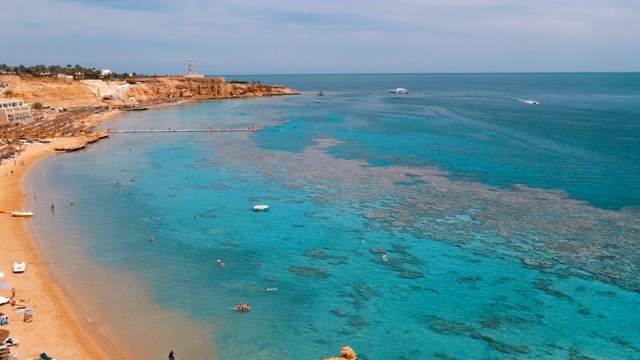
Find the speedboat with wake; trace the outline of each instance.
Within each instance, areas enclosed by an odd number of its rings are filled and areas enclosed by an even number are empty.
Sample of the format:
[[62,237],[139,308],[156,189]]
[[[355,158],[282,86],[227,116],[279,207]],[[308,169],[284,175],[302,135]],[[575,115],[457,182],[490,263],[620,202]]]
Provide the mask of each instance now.
[[399,94],[408,94],[409,92],[409,90],[405,88],[397,88],[395,89],[390,90],[389,89],[390,93]]

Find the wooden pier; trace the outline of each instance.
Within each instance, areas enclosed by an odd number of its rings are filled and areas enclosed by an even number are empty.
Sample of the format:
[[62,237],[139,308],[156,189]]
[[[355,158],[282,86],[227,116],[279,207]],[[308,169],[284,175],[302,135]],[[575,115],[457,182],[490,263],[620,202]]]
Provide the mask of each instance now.
[[248,128],[230,128],[226,129],[222,128],[212,129],[214,128],[208,129],[160,129],[156,130],[152,129],[130,130],[118,130],[108,129],[107,132],[110,133],[174,133],[203,133],[226,132],[258,132],[257,128],[253,127]]

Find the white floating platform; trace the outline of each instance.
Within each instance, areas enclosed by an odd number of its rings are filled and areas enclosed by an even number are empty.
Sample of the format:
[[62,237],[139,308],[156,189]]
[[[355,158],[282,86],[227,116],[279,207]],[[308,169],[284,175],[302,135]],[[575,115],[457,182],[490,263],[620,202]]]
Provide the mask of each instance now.
[[257,205],[253,206],[254,211],[268,211],[269,209],[268,205]]

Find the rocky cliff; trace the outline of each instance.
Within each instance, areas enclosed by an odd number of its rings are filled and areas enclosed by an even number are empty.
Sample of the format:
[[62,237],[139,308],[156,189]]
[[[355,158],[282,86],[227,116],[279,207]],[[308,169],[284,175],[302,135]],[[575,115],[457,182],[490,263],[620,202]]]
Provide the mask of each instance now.
[[45,106],[66,108],[101,105],[122,105],[134,103],[156,103],[175,99],[192,100],[284,95],[295,95],[299,93],[285,86],[242,83],[227,83],[224,78],[168,77],[140,78],[114,81],[100,80],[77,80],[62,78],[21,78],[17,76],[0,76],[0,84],[8,84],[0,98],[19,98],[30,104],[38,102]]
[[224,78],[202,78],[180,77],[159,77],[157,78],[133,79],[127,81],[130,85],[126,94],[142,102],[162,100],[167,98],[190,99],[211,99],[264,96],[285,95],[289,95],[300,94],[285,86],[242,83],[227,83]]

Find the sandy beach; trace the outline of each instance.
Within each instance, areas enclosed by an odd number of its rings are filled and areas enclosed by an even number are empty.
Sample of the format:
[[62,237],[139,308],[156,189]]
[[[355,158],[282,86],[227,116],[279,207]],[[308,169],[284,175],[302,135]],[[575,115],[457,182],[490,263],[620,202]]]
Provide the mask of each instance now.
[[[125,359],[136,358],[136,354],[144,353],[144,349],[126,344],[115,346],[113,342],[127,341],[114,331],[113,324],[108,324],[101,312],[88,309],[82,301],[66,291],[64,284],[56,282],[41,259],[32,237],[28,223],[31,218],[12,217],[10,213],[0,213],[0,227],[3,231],[0,255],[0,271],[6,275],[0,280],[13,284],[17,300],[25,300],[13,306],[8,303],[0,306],[0,313],[9,315],[10,324],[0,328],[9,332],[9,337],[19,340],[19,345],[11,348],[12,353],[18,351],[19,359],[39,359],[42,352],[57,359]],[[26,192],[24,184],[25,177],[38,161],[48,156],[65,153],[55,149],[81,147],[86,145],[86,138],[82,137],[55,138],[50,143],[31,143],[14,159],[4,161],[0,168],[0,211],[30,211],[24,208],[26,198],[32,199],[34,195]],[[177,321],[175,328],[181,335],[174,336],[187,346],[192,341],[187,335],[203,329]],[[91,120],[95,125],[121,114],[119,110],[111,110]],[[21,303],[27,303],[33,310],[33,322],[25,322],[23,313],[15,313],[22,307]],[[17,274],[12,273],[13,262],[26,262],[26,272]],[[153,316],[169,316],[164,310],[145,308]],[[10,299],[13,290],[0,290],[0,295]],[[47,201],[45,194],[35,194],[38,201]],[[156,346],[162,346],[162,337],[151,342]],[[131,319],[119,319],[123,324]],[[153,107],[165,106],[173,104],[160,104]],[[70,204],[56,204],[56,207],[63,206]],[[127,282],[131,286],[143,286],[131,283]],[[212,356],[208,353],[202,356]]]
[[[2,251],[0,251],[0,272],[6,274],[2,280],[11,283],[14,287],[17,300],[23,300],[33,308],[33,322],[24,322],[22,313],[16,313],[19,307],[8,304],[0,305],[0,312],[9,315],[10,323],[1,329],[10,331],[9,337],[19,339],[19,346],[12,347],[12,351],[17,351],[20,359],[39,359],[42,352],[59,359],[110,359],[94,341],[90,339],[80,325],[79,319],[71,311],[63,295],[52,281],[45,266],[40,260],[38,253],[29,235],[27,224],[29,218],[13,217],[9,214],[0,214],[0,229],[2,229]],[[61,138],[49,143],[39,145],[31,144],[13,161],[7,161],[1,166],[0,187],[0,210],[29,210],[23,208],[26,195],[23,191],[22,181],[29,170],[38,160],[55,153],[54,147],[62,146],[78,141],[72,138]],[[13,262],[26,262],[26,272],[19,274],[12,274]],[[1,290],[0,296],[11,297],[11,290]]]

